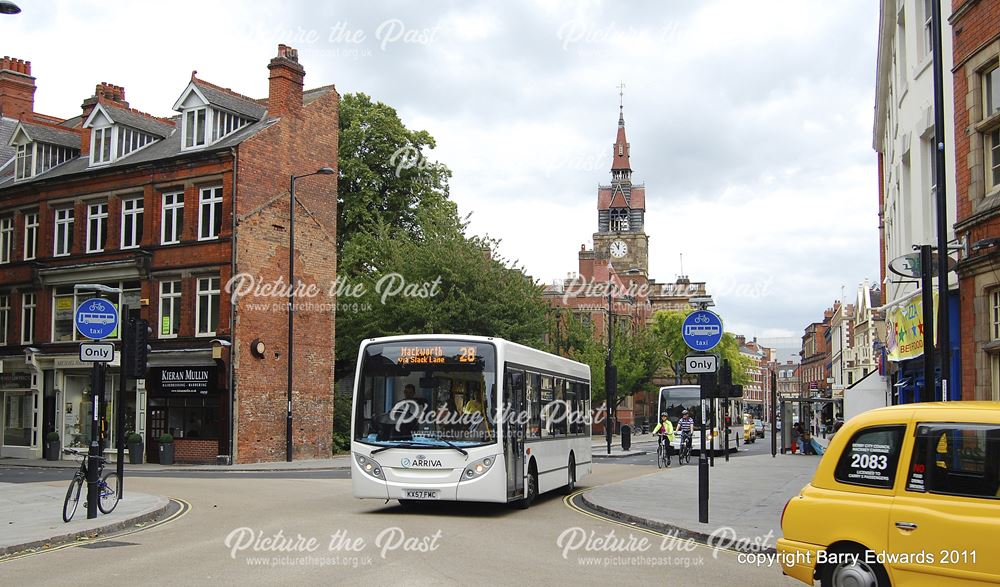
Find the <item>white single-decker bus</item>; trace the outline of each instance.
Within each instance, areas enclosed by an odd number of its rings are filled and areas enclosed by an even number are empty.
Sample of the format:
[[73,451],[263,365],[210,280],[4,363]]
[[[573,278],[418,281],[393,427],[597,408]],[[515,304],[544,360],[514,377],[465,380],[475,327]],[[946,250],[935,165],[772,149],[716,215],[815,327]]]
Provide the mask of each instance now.
[[541,493],[560,488],[573,491],[578,480],[591,473],[590,369],[587,365],[497,338],[453,335],[411,335],[368,339],[360,346],[355,380],[352,419],[352,484],[354,497],[387,500],[395,499],[404,504],[422,500],[508,502],[526,507]]

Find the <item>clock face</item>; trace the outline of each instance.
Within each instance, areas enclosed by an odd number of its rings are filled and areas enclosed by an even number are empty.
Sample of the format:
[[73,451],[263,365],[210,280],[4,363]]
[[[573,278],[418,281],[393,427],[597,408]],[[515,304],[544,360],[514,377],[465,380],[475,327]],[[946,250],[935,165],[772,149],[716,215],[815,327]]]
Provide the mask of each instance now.
[[620,240],[616,240],[611,243],[610,248],[610,252],[613,257],[617,258],[621,258],[625,256],[628,252],[628,246],[624,241]]

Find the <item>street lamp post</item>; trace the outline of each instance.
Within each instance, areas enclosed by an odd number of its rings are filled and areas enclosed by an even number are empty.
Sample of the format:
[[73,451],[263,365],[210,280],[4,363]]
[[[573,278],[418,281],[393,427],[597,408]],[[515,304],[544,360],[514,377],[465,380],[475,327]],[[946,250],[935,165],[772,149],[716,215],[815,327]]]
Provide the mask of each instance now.
[[289,192],[290,196],[289,255],[288,314],[287,380],[286,446],[286,461],[291,462],[293,458],[292,426],[293,422],[292,409],[293,396],[292,392],[293,378],[294,298],[296,289],[294,276],[295,230],[295,190],[296,180],[315,175],[330,175],[336,173],[332,167],[323,167],[312,173],[297,176],[291,174]]
[[[605,372],[606,404],[606,416],[605,427],[607,450],[607,454],[611,455],[612,435],[612,410],[615,410],[617,393],[617,376],[616,369],[613,363],[613,300],[613,283],[612,276],[613,268],[609,263],[608,292],[608,347]],[[631,268],[622,272],[623,275],[633,275],[641,273],[641,269]]]

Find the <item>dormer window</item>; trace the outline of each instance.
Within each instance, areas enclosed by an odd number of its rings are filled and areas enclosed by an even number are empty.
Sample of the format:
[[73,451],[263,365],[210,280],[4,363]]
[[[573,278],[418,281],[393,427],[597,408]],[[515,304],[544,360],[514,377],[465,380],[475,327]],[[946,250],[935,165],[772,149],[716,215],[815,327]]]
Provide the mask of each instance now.
[[16,145],[15,176],[15,181],[33,177],[78,156],[79,150],[61,146],[35,142]]
[[184,117],[184,144],[185,148],[191,148],[205,145],[206,139],[206,121],[208,109],[204,107],[187,110]]
[[181,144],[183,150],[199,149],[214,144],[235,132],[263,118],[266,113],[266,107],[250,99],[197,80],[192,80],[174,104],[174,110],[181,112]]
[[33,161],[34,143],[17,145],[15,171],[15,180],[24,179],[33,176]]
[[91,153],[91,165],[107,164],[122,158],[139,149],[155,141],[156,137],[150,134],[128,127],[120,125],[114,125],[101,128],[94,128],[92,132]]
[[91,129],[91,142],[90,157],[91,165],[104,165],[117,161],[165,136],[166,131],[165,124],[152,120],[134,112],[98,104],[83,126]]
[[247,125],[250,121],[235,114],[221,110],[213,109],[214,127],[212,141],[216,141]]
[[197,148],[216,142],[250,123],[248,119],[227,111],[215,108],[203,107],[187,109],[184,114],[183,143],[185,149]]
[[102,128],[96,128],[92,131],[91,154],[91,163],[96,164],[109,163],[112,159],[112,141],[113,127],[106,127]]

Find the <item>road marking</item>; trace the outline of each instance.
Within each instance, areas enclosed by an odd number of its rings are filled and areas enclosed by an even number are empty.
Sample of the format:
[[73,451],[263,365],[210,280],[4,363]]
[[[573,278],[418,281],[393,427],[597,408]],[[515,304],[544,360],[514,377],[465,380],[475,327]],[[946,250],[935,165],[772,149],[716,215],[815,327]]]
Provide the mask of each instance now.
[[0,564],[29,557],[74,547],[97,543],[119,538],[164,525],[177,520],[186,515],[192,508],[191,503],[179,498],[167,498],[172,502],[176,503],[179,507],[177,511],[165,518],[141,527],[133,527],[114,534],[98,536],[94,538],[79,540],[47,548],[41,548],[5,557],[0,557]]
[[660,532],[639,526],[627,523],[589,511],[578,506],[572,502],[574,498],[595,488],[587,488],[578,490],[567,496],[563,499],[565,505],[578,513],[591,518],[624,527],[636,531],[663,538],[670,538],[675,541],[680,542],[685,542],[695,546],[715,552],[723,552],[733,555],[739,554],[737,551],[721,548],[712,547],[689,538],[682,538],[678,536]]

